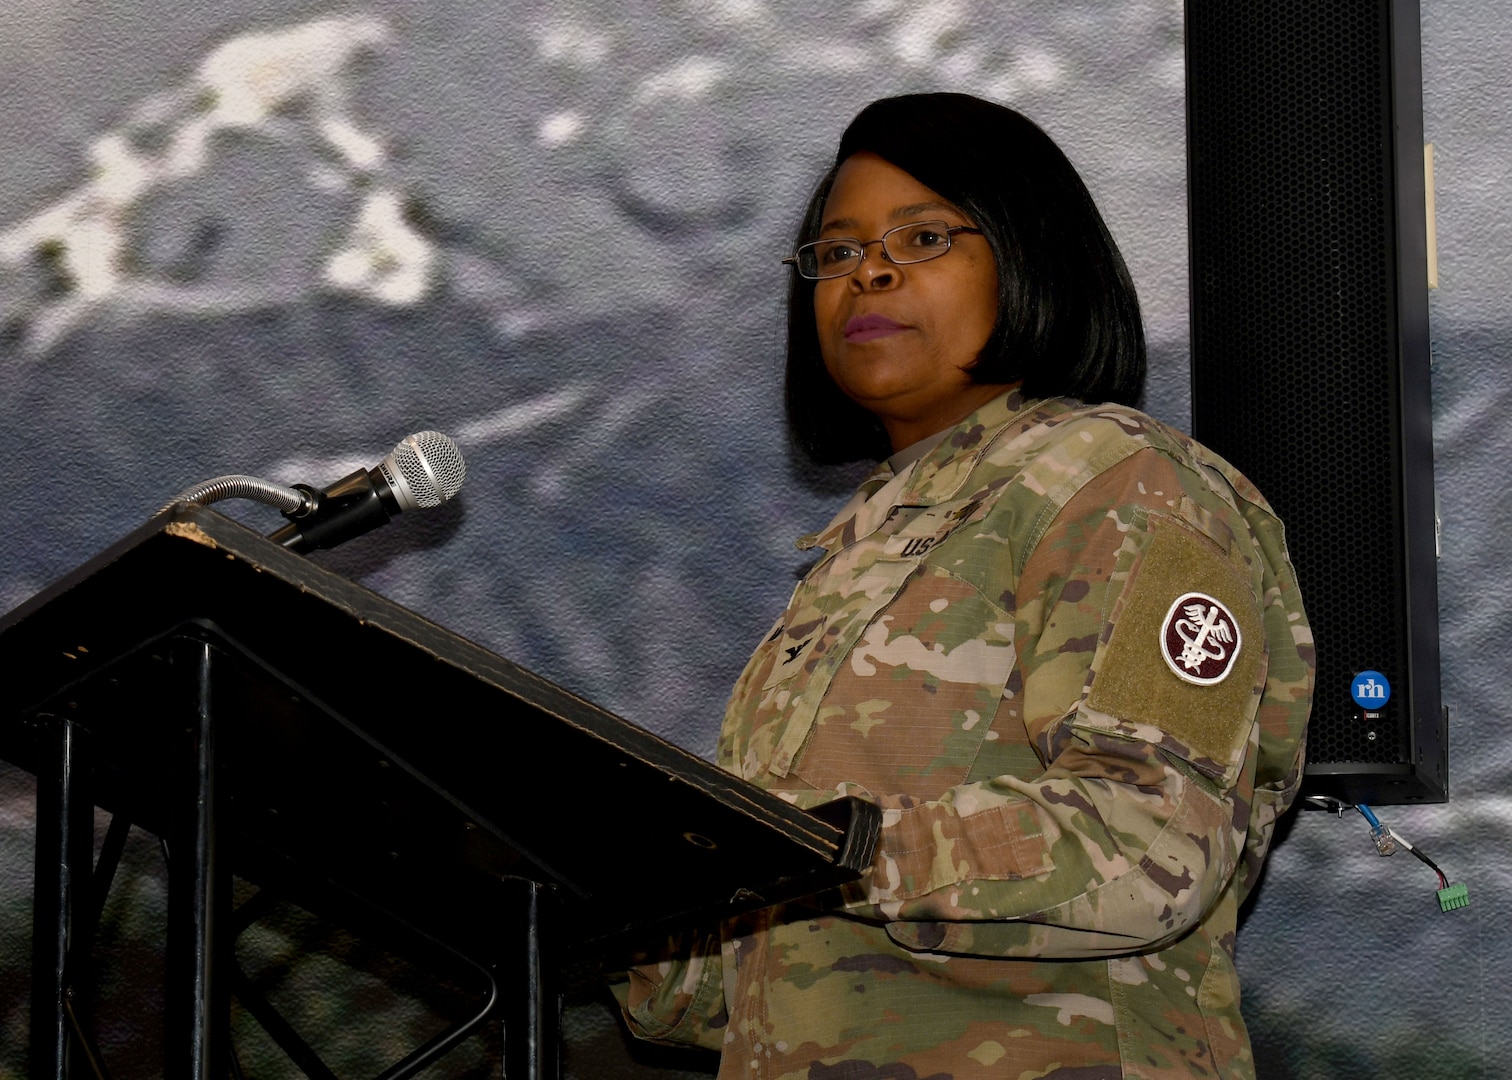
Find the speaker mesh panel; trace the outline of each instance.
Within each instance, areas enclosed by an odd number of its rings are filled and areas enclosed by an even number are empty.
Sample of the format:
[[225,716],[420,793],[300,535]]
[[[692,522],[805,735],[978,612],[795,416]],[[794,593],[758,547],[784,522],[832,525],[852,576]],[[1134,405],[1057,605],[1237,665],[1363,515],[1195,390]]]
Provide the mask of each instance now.
[[[1397,763],[1411,761],[1408,696],[1409,641],[1403,548],[1397,262],[1389,12],[1381,0],[1282,2],[1258,4],[1187,4],[1190,201],[1192,250],[1194,433],[1246,473],[1269,498],[1284,521],[1317,644],[1318,680],[1309,747],[1309,762]],[[1369,668],[1387,674],[1394,692],[1378,722],[1366,721],[1349,695],[1352,675]]]

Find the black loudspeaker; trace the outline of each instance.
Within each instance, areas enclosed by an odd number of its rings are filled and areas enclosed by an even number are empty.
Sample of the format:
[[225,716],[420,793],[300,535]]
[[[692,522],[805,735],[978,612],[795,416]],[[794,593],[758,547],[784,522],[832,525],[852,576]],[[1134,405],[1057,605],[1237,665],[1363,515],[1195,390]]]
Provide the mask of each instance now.
[[1432,468],[1425,191],[1418,5],[1415,0],[1274,0],[1253,4],[1191,1],[1186,5],[1188,141],[1194,434],[1254,480],[1284,521],[1317,648],[1317,678],[1305,792],[1369,804],[1446,800],[1446,714],[1440,705],[1436,571],[1437,533]]

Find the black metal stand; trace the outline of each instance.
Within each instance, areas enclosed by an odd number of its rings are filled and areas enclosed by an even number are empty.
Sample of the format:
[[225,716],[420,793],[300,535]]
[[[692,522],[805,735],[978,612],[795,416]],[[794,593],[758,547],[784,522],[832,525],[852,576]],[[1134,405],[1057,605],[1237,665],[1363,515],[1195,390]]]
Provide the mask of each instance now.
[[31,1009],[31,1075],[39,1080],[63,1080],[73,1074],[76,1045],[70,1038],[74,971],[70,965],[77,938],[83,936],[91,908],[90,883],[93,841],[93,802],[81,794],[87,785],[89,734],[69,720],[49,715],[38,719],[39,739],[47,760],[38,770],[33,937],[33,989]]
[[559,1031],[560,997],[552,989],[549,971],[542,954],[543,926],[547,901],[546,890],[539,882],[516,877],[507,883],[511,904],[508,917],[514,927],[512,956],[509,965],[517,974],[508,984],[503,1004],[504,1043],[504,1075],[510,1080],[556,1080],[560,1073],[560,1046]]
[[167,827],[169,885],[165,1030],[168,1057],[165,1080],[218,1080],[226,1076],[229,1045],[226,987],[218,977],[222,950],[221,924],[229,909],[230,873],[217,843],[221,793],[217,768],[218,732],[215,705],[215,669],[220,660],[209,643],[179,639],[170,662],[183,673],[180,681],[188,699],[171,745],[176,757],[170,782],[179,790],[174,803],[179,810]]

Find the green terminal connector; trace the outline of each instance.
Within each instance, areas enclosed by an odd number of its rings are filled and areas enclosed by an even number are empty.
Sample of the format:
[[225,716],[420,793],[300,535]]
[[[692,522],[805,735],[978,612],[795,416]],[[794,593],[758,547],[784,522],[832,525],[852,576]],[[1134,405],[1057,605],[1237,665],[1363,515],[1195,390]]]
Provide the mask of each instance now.
[[1456,883],[1438,891],[1437,894],[1442,913],[1468,906],[1468,893],[1466,885],[1462,883]]

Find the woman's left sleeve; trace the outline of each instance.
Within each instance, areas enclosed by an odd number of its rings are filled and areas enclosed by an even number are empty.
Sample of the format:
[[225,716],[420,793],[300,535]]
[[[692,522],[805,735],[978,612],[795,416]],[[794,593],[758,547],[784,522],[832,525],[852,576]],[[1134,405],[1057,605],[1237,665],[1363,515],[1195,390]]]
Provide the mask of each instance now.
[[[1021,725],[1046,767],[1039,777],[1002,776],[954,786],[933,800],[883,794],[884,826],[872,871],[849,893],[852,914],[888,920],[888,934],[908,948],[996,956],[1082,957],[1148,950],[1188,932],[1230,887],[1241,864],[1262,858],[1270,823],[1296,792],[1311,671],[1301,648],[1306,629],[1289,566],[1257,540],[1231,503],[1184,494],[1181,483],[1143,486],[1135,463],[1081,492],[1062,511],[1018,576],[1015,627],[1017,658],[995,724]],[[1264,836],[1252,835],[1252,816],[1263,818]],[[1259,783],[1263,814],[1252,815]]]

